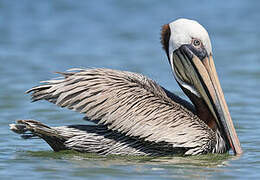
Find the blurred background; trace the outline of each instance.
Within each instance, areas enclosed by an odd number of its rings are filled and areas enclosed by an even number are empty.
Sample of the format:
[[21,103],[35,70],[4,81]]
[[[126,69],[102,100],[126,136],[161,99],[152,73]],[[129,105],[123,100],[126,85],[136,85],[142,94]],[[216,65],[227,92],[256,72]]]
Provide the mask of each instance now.
[[[260,1],[255,0],[247,1],[232,0],[228,1],[179,1],[133,0],[129,1],[115,0],[86,1],[60,0],[0,0],[0,167],[0,177],[6,179],[28,179],[32,178],[79,179],[83,178],[100,179],[166,179],[170,178],[217,179],[233,178],[237,179],[256,178],[260,176],[260,135],[259,131],[260,125],[259,117],[260,113],[259,105],[260,101],[260,48],[258,40],[260,39]],[[68,156],[50,151],[49,147],[41,140],[26,141],[10,131],[8,125],[18,119],[35,119],[52,126],[86,123],[80,119],[84,116],[77,113],[62,109],[46,102],[39,102],[31,104],[29,95],[23,93],[40,81],[58,77],[52,72],[61,71],[76,67],[104,67],[141,73],[155,80],[160,84],[178,95],[184,97],[171,73],[166,56],[161,47],[160,40],[160,30],[162,25],[182,17],[198,20],[208,31],[212,41],[214,59],[224,93],[232,115],[244,152],[242,156],[238,158],[224,155],[191,159],[183,158],[158,159],[154,161],[129,161],[129,159],[100,159],[86,158],[79,155]]]

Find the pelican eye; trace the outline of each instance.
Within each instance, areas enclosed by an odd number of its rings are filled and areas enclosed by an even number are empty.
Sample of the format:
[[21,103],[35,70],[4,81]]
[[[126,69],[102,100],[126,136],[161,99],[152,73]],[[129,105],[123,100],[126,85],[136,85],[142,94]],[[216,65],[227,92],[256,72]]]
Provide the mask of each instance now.
[[193,39],[192,42],[193,46],[197,47],[201,46],[201,41],[197,39]]

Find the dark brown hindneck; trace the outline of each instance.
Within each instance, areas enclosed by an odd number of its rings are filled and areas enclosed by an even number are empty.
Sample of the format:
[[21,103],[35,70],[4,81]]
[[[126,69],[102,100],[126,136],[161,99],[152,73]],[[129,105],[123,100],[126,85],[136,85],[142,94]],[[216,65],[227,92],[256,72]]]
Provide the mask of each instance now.
[[170,24],[166,24],[162,26],[161,33],[161,42],[162,46],[166,53],[169,60],[169,41],[171,33],[169,25]]
[[198,97],[192,93],[188,90],[187,90],[181,86],[180,86],[185,94],[187,95],[192,102],[195,107],[196,113],[196,115],[208,125],[211,129],[216,130],[217,128],[217,126],[214,117],[210,111],[208,107],[202,98]]

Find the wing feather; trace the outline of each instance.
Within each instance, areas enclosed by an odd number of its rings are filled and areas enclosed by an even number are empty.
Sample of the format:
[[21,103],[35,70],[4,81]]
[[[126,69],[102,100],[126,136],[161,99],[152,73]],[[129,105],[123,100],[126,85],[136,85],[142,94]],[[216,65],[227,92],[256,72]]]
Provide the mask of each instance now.
[[73,69],[68,72],[58,74],[63,75],[63,79],[44,81],[44,84],[33,88],[26,92],[31,93],[32,101],[36,101],[44,99],[59,106],[68,108],[85,114],[89,120],[105,125],[110,129],[120,132],[128,136],[138,137],[148,141],[159,143],[166,142],[174,146],[192,148],[206,146],[213,142],[214,137],[214,133],[207,125],[191,112],[193,109],[191,105],[163,88],[153,81],[142,75],[128,72],[108,69]]

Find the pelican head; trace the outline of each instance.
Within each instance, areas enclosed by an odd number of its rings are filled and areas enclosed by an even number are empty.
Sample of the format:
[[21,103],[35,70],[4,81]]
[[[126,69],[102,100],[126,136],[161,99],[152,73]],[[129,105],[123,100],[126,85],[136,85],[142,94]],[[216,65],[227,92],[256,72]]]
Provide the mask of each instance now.
[[185,93],[188,96],[195,106],[198,116],[211,128],[215,131],[219,131],[224,139],[228,149],[232,147],[234,154],[241,154],[242,150],[225,100],[216,71],[212,55],[212,49],[210,39],[208,34],[204,27],[195,21],[187,19],[178,19],[162,27],[162,35],[161,40],[164,50],[165,50],[175,78],[178,83]]

